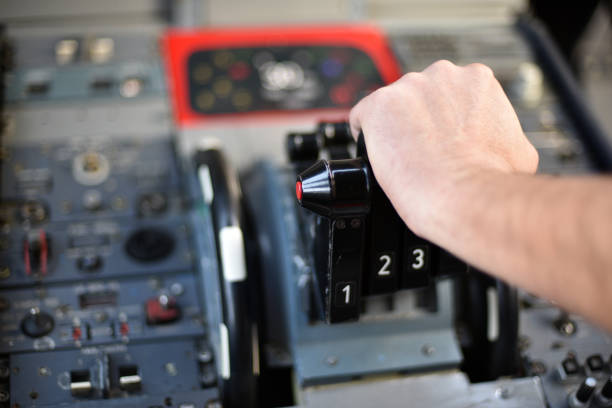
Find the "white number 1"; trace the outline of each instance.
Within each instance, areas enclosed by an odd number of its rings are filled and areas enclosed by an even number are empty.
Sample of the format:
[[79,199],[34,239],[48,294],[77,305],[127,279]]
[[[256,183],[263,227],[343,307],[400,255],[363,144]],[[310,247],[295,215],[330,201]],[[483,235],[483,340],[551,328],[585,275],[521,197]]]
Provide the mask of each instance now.
[[415,262],[411,265],[413,269],[417,270],[422,268],[425,264],[425,252],[422,248],[417,248],[412,251],[412,254],[415,255]]
[[345,292],[345,303],[348,304],[350,303],[350,285],[346,285],[342,290],[342,292]]

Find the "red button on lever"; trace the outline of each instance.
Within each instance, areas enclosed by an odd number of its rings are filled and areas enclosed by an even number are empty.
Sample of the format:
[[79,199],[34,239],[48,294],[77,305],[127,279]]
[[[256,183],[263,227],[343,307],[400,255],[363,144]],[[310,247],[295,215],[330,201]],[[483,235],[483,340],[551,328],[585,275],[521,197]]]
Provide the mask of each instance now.
[[302,195],[303,191],[302,189],[302,185],[301,181],[297,181],[296,184],[296,196],[299,202],[300,201],[302,200]]

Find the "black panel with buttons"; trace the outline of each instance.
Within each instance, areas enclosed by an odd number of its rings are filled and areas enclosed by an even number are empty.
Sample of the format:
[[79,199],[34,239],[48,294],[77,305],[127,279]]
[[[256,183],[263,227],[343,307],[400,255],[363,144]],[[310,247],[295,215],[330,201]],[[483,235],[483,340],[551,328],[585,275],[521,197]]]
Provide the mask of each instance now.
[[317,46],[299,46],[231,48],[197,51],[190,56],[188,62],[188,73],[190,105],[194,111],[205,114],[221,114],[258,111],[295,110],[329,108],[349,108],[370,92],[385,84],[372,59],[361,50],[349,47]]
[[[316,266],[316,277],[322,302],[325,307],[325,320],[330,323],[357,319],[360,314],[360,296],[390,294],[399,290],[428,287],[435,276],[446,275],[467,270],[467,265],[441,249],[416,235],[407,228],[374,178],[368,159],[363,136],[359,138],[355,157],[351,157],[349,145],[353,142],[348,125],[341,123],[321,123],[315,132],[302,134],[294,133],[289,134],[287,144],[288,153],[299,172],[296,183],[296,194],[299,204],[317,215],[314,242],[314,254]],[[336,156],[331,160],[320,160],[313,164],[323,150],[328,157]]]

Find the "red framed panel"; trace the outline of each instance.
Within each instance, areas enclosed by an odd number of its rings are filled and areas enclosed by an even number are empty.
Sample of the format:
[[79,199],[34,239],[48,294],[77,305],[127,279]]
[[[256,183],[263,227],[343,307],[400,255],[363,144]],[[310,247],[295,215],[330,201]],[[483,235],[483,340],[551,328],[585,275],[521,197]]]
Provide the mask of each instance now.
[[375,27],[367,25],[346,25],[342,26],[265,27],[251,28],[218,28],[191,30],[171,29],[162,37],[162,45],[166,66],[166,72],[175,120],[179,126],[183,126],[210,120],[263,119],[271,116],[303,114],[307,112],[322,114],[339,113],[337,108],[320,109],[304,111],[256,111],[250,112],[207,115],[195,111],[190,107],[187,65],[189,57],[196,51],[232,48],[286,46],[324,46],[351,47],[362,51],[370,57],[385,83],[391,83],[400,77],[401,70],[384,34]]

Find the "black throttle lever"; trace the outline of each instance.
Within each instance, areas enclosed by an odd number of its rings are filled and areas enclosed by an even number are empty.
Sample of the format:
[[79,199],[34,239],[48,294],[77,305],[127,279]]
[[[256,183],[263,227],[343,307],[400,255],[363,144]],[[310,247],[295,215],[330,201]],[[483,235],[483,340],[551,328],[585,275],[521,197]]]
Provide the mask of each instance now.
[[432,276],[467,270],[465,264],[431,243],[417,236],[406,227],[375,179],[368,159],[363,134],[359,134],[356,158],[341,160],[320,160],[297,176],[296,195],[300,205],[325,218],[328,222],[320,222],[315,237],[315,257],[320,293],[324,300],[327,323],[358,319],[360,312],[360,296],[392,293],[398,290],[425,287],[430,284]]

